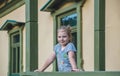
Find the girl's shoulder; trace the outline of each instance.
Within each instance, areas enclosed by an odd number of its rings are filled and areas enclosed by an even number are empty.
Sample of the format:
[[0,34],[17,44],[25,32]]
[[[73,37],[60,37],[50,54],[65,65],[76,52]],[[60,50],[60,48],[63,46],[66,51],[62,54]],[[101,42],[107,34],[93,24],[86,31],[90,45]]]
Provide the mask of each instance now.
[[75,51],[76,53],[76,48],[72,42],[71,42],[69,43],[68,43],[66,47],[67,49],[67,51]]
[[60,47],[60,44],[58,43],[53,47]]
[[58,48],[60,48],[60,44],[58,43],[54,46],[54,50]]
[[74,44],[71,42],[70,42],[66,45],[69,46],[73,46],[74,48]]

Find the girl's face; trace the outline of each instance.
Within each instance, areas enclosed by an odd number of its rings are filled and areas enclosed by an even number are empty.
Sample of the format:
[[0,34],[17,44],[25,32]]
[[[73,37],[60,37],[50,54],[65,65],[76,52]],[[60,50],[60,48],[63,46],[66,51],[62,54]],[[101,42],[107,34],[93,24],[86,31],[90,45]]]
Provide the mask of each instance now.
[[69,36],[68,35],[65,31],[60,30],[58,33],[57,40],[58,38],[58,42],[62,45],[60,46],[66,46],[66,45],[70,40]]

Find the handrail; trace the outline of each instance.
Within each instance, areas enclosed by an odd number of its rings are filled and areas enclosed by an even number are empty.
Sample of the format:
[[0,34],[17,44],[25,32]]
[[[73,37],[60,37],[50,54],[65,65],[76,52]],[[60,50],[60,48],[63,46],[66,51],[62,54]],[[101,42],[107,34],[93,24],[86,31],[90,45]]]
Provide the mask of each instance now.
[[94,71],[92,72],[90,71],[86,72],[25,72],[20,75],[23,76],[120,76],[120,71]]

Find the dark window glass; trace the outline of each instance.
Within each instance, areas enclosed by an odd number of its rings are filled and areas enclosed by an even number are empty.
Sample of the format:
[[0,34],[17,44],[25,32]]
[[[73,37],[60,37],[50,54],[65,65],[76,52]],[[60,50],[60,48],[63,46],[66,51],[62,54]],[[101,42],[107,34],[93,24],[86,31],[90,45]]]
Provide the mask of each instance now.
[[18,43],[20,40],[20,35],[18,34],[14,36],[13,37],[13,43]]
[[16,73],[16,48],[13,48],[13,73]]
[[19,63],[20,57],[20,48],[18,46],[16,50],[16,48],[13,48],[13,61],[12,59],[13,63],[12,65],[13,67],[13,73],[19,73],[19,70],[20,66],[19,68],[20,62]]
[[77,50],[77,33],[75,32],[73,33],[72,34],[72,41],[76,48]]
[[19,68],[20,64],[20,47],[16,48],[18,49],[17,52],[17,73],[19,73],[19,70],[20,66]]
[[77,14],[75,13],[68,15],[61,18],[61,25],[67,25],[76,26],[77,22]]

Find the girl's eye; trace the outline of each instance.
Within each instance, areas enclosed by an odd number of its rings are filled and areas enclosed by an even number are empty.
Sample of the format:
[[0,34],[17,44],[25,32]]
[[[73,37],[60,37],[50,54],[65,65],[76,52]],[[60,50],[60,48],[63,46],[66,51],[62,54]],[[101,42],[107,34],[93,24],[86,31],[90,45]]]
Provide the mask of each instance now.
[[61,36],[58,36],[58,38],[61,38]]
[[66,38],[68,36],[58,36],[58,38]]
[[63,38],[66,38],[68,36],[63,36]]

